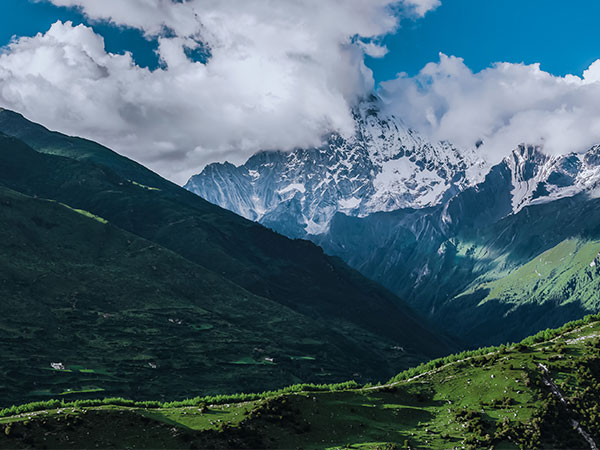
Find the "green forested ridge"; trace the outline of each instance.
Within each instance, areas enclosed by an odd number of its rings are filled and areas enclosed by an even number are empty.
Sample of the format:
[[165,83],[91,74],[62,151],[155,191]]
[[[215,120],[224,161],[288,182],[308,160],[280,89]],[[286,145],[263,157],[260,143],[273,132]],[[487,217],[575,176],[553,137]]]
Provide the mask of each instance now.
[[[380,378],[448,351],[449,345],[421,322],[399,299],[306,241],[293,241],[210,204],[107,149],[90,142],[50,132],[6,111],[0,111],[0,129],[45,146],[39,153],[17,138],[0,135],[0,218],[2,224],[0,246],[0,288],[4,299],[0,307],[1,348],[0,405],[61,395],[73,398],[96,396],[98,391],[141,399],[161,397],[175,399],[190,395],[269,389],[299,382],[328,382],[353,378],[361,380]],[[52,370],[51,363],[63,363],[66,370]]]
[[[280,391],[261,394],[196,398],[181,402],[133,402],[122,399],[68,402],[54,401],[9,408],[0,412],[0,448],[43,447],[60,448],[89,446],[92,442],[102,447],[203,448],[474,448],[568,449],[589,448],[600,440],[600,316],[590,316],[555,330],[546,330],[519,343],[467,352],[440,359],[402,373],[385,384],[359,387],[356,383],[294,386]],[[579,430],[573,427],[574,420],[579,424]]]
[[22,115],[9,110],[0,108],[0,132],[6,135],[20,139],[39,152],[61,156],[82,161],[93,162],[116,171],[124,178],[135,180],[139,183],[150,186],[168,186],[172,184],[138,163],[118,154],[99,144],[89,140],[65,135],[58,132],[51,131],[40,125],[27,120]]

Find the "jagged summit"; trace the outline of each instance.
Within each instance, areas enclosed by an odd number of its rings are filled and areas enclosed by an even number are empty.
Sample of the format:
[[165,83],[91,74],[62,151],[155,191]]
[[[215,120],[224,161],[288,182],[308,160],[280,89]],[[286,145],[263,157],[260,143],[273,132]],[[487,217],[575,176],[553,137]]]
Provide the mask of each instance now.
[[510,170],[511,176],[512,188],[511,192],[513,213],[515,213],[530,205],[545,203],[562,198],[571,197],[582,192],[586,192],[593,196],[597,196],[595,192],[600,183],[600,144],[583,153],[571,153],[564,155],[548,155],[543,153],[540,147],[522,144],[501,162]]
[[327,136],[326,144],[319,148],[300,149],[290,152],[260,152],[238,167],[228,163],[208,165],[202,173],[191,178],[185,187],[212,202],[248,218],[273,227],[287,235],[300,236],[321,234],[327,231],[332,217],[338,212],[361,217],[375,212],[390,211],[402,208],[421,208],[437,204],[481,179],[485,164],[478,157],[475,149],[467,150],[459,149],[446,142],[431,143],[392,114],[387,113],[380,100],[371,96],[353,109],[356,126],[354,137],[345,138],[336,133]]

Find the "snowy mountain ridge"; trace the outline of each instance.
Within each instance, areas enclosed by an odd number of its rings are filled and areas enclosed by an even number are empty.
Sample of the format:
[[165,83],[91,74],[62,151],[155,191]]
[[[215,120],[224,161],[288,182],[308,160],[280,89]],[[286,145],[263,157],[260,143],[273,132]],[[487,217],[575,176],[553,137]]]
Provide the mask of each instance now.
[[359,104],[353,111],[357,129],[355,135],[346,139],[336,133],[332,133],[323,147],[308,149],[298,149],[291,152],[262,152],[253,156],[243,165],[237,167],[229,163],[208,165],[202,173],[191,178],[185,187],[210,201],[245,217],[269,225],[290,236],[299,237],[321,234],[327,231],[332,217],[339,212],[349,215],[362,217],[375,212],[391,211],[403,208],[421,208],[436,205],[482,180],[488,167],[478,155],[475,148],[469,150],[459,149],[446,142],[431,143],[394,116],[387,113],[375,97]]
[[[229,163],[209,165],[198,175],[191,178],[185,187],[211,202],[247,218],[261,223],[291,237],[308,237],[327,233],[332,218],[338,213],[356,217],[364,217],[377,212],[388,212],[406,208],[419,209],[446,203],[465,189],[485,183],[485,178],[492,168],[475,148],[464,150],[446,142],[431,143],[392,114],[388,114],[379,99],[372,97],[357,106],[353,111],[356,127],[354,136],[345,138],[336,133],[329,134],[325,145],[319,148],[299,149],[289,152],[261,152],[253,156],[244,165],[236,166]],[[496,188],[510,193],[511,203],[507,213],[517,213],[527,206],[544,203],[586,192],[591,196],[600,197],[600,144],[585,153],[569,153],[565,155],[546,155],[540,147],[521,144],[499,163],[511,179]]]
[[512,178],[512,205],[513,213],[517,213],[525,207],[531,205],[545,203],[579,194],[585,192],[594,197],[600,196],[600,145],[594,146],[584,154],[572,153],[564,155],[545,155],[539,147],[521,145],[502,161],[509,168]]

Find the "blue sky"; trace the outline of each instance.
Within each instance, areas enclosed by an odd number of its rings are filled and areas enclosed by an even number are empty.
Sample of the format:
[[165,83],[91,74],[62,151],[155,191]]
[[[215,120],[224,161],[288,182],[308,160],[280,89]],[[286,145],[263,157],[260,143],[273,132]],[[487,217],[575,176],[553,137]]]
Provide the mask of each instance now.
[[[383,59],[368,58],[367,63],[373,70],[377,81],[392,79],[399,71],[413,75],[429,62],[437,61],[439,52],[464,58],[467,65],[474,71],[478,71],[498,61],[534,63],[539,62],[544,70],[556,75],[579,74],[600,56],[600,44],[597,33],[600,4],[597,0],[576,0],[569,2],[558,0],[443,0],[441,7],[419,20],[404,20],[398,32],[385,38],[384,42],[390,51]],[[30,36],[47,29],[57,20],[71,20],[76,23],[87,23],[84,17],[72,9],[60,8],[45,2],[33,2],[29,0],[2,0],[0,7],[0,46],[8,43],[12,36]],[[155,53],[156,43],[145,40],[139,31],[95,23],[93,29],[104,36],[108,51],[121,52],[125,49],[132,51],[137,63],[145,67],[156,67],[158,62]]]
[[[0,0],[0,46],[7,45],[13,36],[32,36],[39,32],[46,32],[56,20],[71,21],[75,24],[85,23],[89,25],[88,21],[78,11],[71,8],[58,7],[46,2],[34,2],[30,0]],[[157,47],[156,42],[148,42],[138,30],[116,27],[98,22],[92,25],[95,31],[104,36],[107,50],[114,53],[122,53],[125,49],[131,51],[134,55],[136,62],[143,67],[154,67],[158,64],[157,57],[154,51]]]
[[519,63],[541,63],[542,69],[556,75],[575,74],[579,75],[594,61],[600,57],[600,41],[598,37],[598,20],[600,16],[600,3],[596,0],[574,0],[567,2],[560,0],[444,0],[441,7],[431,12],[423,19],[415,21],[404,21],[399,33],[384,40],[391,52],[382,60],[372,60],[368,63],[375,71],[378,80],[391,79],[398,72],[404,71],[412,75],[427,63],[438,59],[439,52],[464,58],[467,65],[474,71],[479,71],[497,61]]

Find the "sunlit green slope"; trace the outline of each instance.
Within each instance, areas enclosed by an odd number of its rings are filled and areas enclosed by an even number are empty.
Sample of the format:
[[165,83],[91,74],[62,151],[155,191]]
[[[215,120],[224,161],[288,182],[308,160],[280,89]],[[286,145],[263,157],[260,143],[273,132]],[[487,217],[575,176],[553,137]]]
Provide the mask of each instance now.
[[466,295],[481,289],[486,291],[486,295],[482,302],[497,300],[508,303],[514,302],[523,303],[529,302],[538,303],[553,301],[559,304],[570,302],[576,302],[592,310],[600,309],[600,298],[598,294],[600,290],[600,241],[590,241],[574,238],[566,240],[535,258],[526,264],[511,272],[507,276],[491,282],[481,281],[476,281]]

